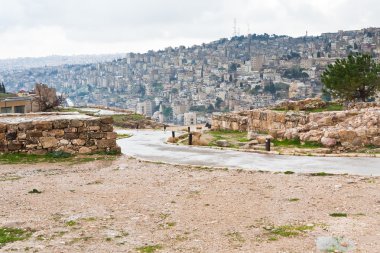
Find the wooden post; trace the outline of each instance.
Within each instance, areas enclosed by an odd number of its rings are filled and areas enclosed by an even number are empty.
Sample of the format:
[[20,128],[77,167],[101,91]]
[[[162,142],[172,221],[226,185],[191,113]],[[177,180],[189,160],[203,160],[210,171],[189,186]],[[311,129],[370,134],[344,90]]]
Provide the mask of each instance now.
[[175,131],[172,131],[172,138],[175,138]]
[[189,139],[188,144],[191,145],[192,145],[192,133],[189,134],[189,138],[188,141]]
[[270,138],[267,138],[265,142],[265,145],[266,151],[270,151],[271,149],[270,145],[271,147],[271,142]]

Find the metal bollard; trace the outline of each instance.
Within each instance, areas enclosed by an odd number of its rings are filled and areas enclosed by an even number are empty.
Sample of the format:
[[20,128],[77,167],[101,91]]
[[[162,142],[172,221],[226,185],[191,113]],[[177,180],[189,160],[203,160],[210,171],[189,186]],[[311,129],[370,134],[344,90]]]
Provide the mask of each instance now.
[[265,145],[266,151],[270,151],[271,149],[271,139],[270,138],[266,138]]
[[175,131],[172,131],[172,138],[175,138]]
[[189,138],[188,141],[189,139],[188,144],[191,145],[192,145],[192,133],[189,134]]

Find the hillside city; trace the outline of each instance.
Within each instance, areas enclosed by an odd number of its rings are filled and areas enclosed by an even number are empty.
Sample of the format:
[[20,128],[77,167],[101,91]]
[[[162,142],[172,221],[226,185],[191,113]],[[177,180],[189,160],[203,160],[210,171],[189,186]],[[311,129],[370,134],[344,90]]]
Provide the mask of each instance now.
[[225,38],[205,44],[192,46],[187,48],[183,46],[156,51],[149,51],[143,54],[129,53],[112,61],[107,57],[105,61],[82,64],[65,64],[57,66],[48,65],[30,68],[33,64],[15,68],[0,68],[0,77],[9,91],[17,92],[21,90],[27,91],[32,89],[36,83],[44,83],[55,88],[66,96],[69,104],[82,107],[93,106],[115,107],[132,110],[163,122],[183,124],[186,117],[201,123],[207,122],[213,112],[237,111],[263,107],[285,99],[297,100],[312,97],[324,97],[320,76],[327,66],[336,60],[357,52],[371,54],[377,62],[380,54],[380,28],[369,28],[353,31],[339,31],[335,33],[324,33],[319,36],[305,36],[296,38],[268,34],[260,35],[235,36],[229,39]]

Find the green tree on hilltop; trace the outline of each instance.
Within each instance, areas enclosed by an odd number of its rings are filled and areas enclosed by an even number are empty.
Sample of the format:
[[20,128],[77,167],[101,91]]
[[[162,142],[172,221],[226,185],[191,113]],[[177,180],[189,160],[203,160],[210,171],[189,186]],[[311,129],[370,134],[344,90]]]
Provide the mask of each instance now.
[[370,55],[362,54],[354,54],[356,55],[351,55],[344,59],[338,59],[334,64],[330,64],[321,76],[321,79],[325,86],[324,90],[335,98],[339,98],[348,101],[360,100],[364,102],[369,98],[373,97],[380,88],[380,65],[375,62]]

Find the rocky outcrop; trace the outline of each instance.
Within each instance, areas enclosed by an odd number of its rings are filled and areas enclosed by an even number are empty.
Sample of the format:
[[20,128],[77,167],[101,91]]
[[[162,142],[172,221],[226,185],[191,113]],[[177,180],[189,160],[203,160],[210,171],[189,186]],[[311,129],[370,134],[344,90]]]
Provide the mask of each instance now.
[[9,152],[20,152],[36,154],[41,154],[54,151],[62,151],[72,153],[91,153],[101,151],[115,151],[119,152],[120,150],[116,143],[117,134],[113,132],[113,121],[111,117],[106,117],[100,118],[77,114],[60,114],[54,113],[50,114],[46,113],[44,114],[6,115],[0,116],[0,152],[6,153]]
[[318,142],[322,144],[326,147],[334,148],[335,147],[347,150],[351,150],[370,145],[380,147],[380,108],[376,107],[369,107],[360,110],[356,109],[341,111],[310,113],[302,111],[288,111],[284,112],[269,110],[254,110],[237,113],[223,114],[217,114],[213,116],[212,129],[218,129],[248,131],[248,137],[253,136],[252,132],[267,133],[275,138],[282,139],[293,139],[298,138],[302,141],[309,141]]
[[321,108],[325,108],[328,104],[319,98],[306,98],[308,99],[297,101],[288,101],[282,102],[274,106],[272,109],[283,110],[291,110],[302,111],[316,109]]

